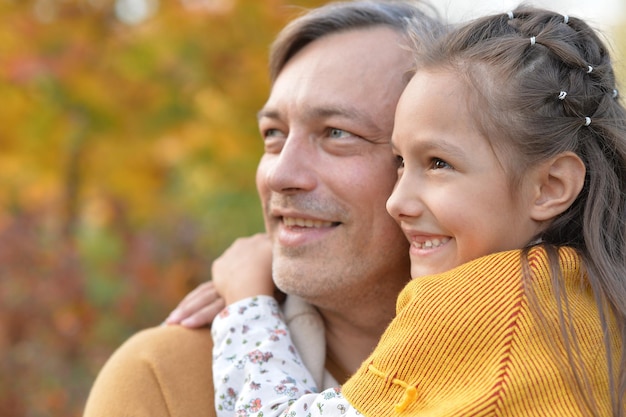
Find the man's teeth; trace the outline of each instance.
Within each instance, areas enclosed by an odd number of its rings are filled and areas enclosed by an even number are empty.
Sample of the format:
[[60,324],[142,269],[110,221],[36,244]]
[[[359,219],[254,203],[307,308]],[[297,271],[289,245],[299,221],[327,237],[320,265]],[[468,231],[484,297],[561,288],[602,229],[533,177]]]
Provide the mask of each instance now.
[[441,238],[437,238],[420,242],[413,242],[413,246],[420,249],[430,249],[438,247],[443,245],[447,243],[450,239],[449,237],[445,237]]
[[317,228],[332,227],[332,222],[316,220],[308,219],[297,218],[283,217],[283,222],[285,226],[292,227],[292,226],[303,227]]

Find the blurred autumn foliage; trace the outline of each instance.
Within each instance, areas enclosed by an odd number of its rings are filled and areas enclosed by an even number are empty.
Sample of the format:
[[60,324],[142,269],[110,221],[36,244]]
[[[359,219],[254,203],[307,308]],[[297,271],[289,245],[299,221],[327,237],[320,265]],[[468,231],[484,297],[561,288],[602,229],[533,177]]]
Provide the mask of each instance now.
[[[315,7],[325,0],[0,0],[0,367],[0,416],[7,417],[79,416],[94,377],[112,351],[136,330],[158,324],[189,290],[208,278],[210,262],[236,237],[263,229],[254,184],[254,171],[262,149],[254,116],[268,95],[267,49],[276,32],[300,10],[287,5]],[[140,11],[149,12],[143,21],[132,20]],[[623,27],[615,39],[626,39]]]
[[278,30],[300,10],[286,5],[317,6],[323,1],[241,0],[149,0],[136,2],[155,8],[145,20],[130,25],[133,0],[0,0],[0,254],[0,415],[5,417],[80,416],[93,378],[114,349],[136,330],[158,324],[188,291],[209,277],[209,264],[237,236],[263,230],[254,184],[254,173],[262,148],[254,117],[268,95],[267,48]]

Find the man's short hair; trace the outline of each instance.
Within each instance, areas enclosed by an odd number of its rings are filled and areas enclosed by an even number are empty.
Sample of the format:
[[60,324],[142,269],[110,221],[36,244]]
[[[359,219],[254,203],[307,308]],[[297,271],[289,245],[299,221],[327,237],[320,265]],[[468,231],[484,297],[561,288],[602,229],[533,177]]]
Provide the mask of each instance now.
[[311,10],[293,20],[279,33],[270,50],[269,69],[272,84],[288,61],[298,52],[311,42],[327,35],[354,29],[359,29],[377,26],[387,26],[411,37],[414,41],[422,36],[431,37],[443,31],[443,26],[435,9],[430,5],[422,1],[402,0],[394,1],[368,0],[334,2]]

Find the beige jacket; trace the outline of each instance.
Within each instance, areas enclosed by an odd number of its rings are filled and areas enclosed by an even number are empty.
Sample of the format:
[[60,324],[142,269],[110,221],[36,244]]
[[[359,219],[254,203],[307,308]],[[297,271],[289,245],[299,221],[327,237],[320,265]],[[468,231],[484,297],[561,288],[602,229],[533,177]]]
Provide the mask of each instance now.
[[[177,326],[161,326],[144,330],[134,335],[118,348],[105,364],[96,378],[85,407],[84,417],[215,417],[213,391],[211,353],[213,344],[209,328],[192,330]],[[295,296],[288,296],[284,306],[284,312],[292,337],[307,367],[315,377],[316,382],[321,389],[337,386],[337,381],[324,369],[326,353],[323,322],[316,309]]]

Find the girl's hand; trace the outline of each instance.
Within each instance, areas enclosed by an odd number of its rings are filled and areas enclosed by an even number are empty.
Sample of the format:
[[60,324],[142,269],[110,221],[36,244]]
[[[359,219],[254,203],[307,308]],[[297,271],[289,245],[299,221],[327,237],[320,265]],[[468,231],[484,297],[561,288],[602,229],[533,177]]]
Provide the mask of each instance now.
[[272,250],[271,242],[266,234],[257,234],[252,236],[238,239],[218,258],[214,262],[212,266],[212,281],[205,282],[188,294],[170,314],[165,321],[166,324],[178,324],[186,327],[195,328],[210,325],[215,317],[226,305],[247,297],[259,295],[270,295],[280,298],[280,294],[276,290],[272,280],[271,272]]
[[215,260],[212,266],[212,277],[216,290],[224,299],[226,305],[248,297],[262,295],[275,296],[275,288],[272,278],[272,244],[267,234],[257,234],[250,237],[237,239],[220,257]]
[[219,295],[212,280],[199,285],[187,295],[170,314],[164,322],[169,325],[178,324],[186,327],[195,328],[210,325],[216,316],[225,306],[224,300]]

